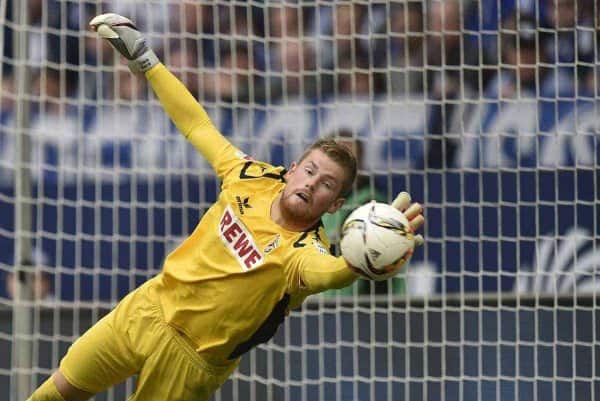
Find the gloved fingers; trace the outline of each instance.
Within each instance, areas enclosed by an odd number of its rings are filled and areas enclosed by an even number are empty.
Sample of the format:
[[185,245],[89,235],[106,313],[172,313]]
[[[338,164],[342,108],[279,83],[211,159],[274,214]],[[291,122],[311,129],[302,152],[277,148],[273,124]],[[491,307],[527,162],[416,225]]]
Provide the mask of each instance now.
[[402,212],[408,208],[411,202],[411,197],[409,193],[404,191],[399,193],[392,203],[392,206],[401,211]]
[[413,218],[409,220],[410,225],[413,231],[417,231],[418,230],[423,226],[425,222],[425,218],[422,214],[418,214]]
[[[127,26],[133,29],[137,30],[133,22],[129,19],[120,15],[113,13],[107,13],[98,15],[91,20],[89,24],[94,31],[98,31],[99,34],[104,37],[98,29],[105,25],[107,29],[114,26]],[[115,31],[111,29],[113,32]]]
[[410,205],[405,211],[404,209],[404,214],[409,221],[410,221],[422,213],[423,209],[420,203],[415,202]]
[[415,235],[414,238],[415,246],[422,246],[424,243],[424,239],[422,235],[418,234],[419,235]]

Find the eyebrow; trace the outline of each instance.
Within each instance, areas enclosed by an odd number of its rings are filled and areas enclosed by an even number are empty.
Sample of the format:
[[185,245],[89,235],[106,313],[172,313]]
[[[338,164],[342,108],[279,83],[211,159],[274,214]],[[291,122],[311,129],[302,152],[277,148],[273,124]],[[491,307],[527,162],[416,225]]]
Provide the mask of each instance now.
[[[332,180],[337,183],[338,183],[338,179],[334,176],[330,174],[323,174],[324,177],[328,179]],[[315,170],[319,170],[319,166],[313,161],[312,160],[308,160],[307,163],[311,165],[311,167],[315,169]]]

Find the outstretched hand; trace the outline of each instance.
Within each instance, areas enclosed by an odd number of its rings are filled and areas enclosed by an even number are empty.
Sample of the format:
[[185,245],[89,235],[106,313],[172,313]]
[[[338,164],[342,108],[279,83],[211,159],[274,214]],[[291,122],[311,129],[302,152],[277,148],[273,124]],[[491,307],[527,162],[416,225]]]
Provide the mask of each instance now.
[[159,62],[158,58],[152,49],[148,46],[145,38],[138,30],[132,21],[125,17],[114,13],[107,13],[96,16],[92,19],[89,24],[92,30],[98,33],[101,38],[105,39],[122,55],[129,60],[129,67],[132,72],[144,72],[148,70]]
[[424,244],[423,236],[414,232],[424,226],[423,207],[418,203],[413,203],[410,195],[406,192],[401,192],[390,205],[372,201],[361,206],[351,213],[345,221],[341,243],[341,252],[350,270],[371,280],[380,281],[393,277],[410,261],[415,247]]

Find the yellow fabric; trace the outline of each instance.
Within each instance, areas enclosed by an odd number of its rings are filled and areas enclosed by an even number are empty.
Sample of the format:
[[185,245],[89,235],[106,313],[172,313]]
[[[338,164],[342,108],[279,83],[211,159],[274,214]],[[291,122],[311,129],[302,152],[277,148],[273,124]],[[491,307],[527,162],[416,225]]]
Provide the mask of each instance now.
[[[296,307],[310,294],[350,284],[357,277],[347,266],[343,259],[328,254],[329,244],[321,224],[306,232],[293,232],[284,229],[270,219],[271,203],[285,186],[285,169],[253,160],[233,146],[213,125],[205,111],[185,88],[163,65],[159,64],[145,74],[162,104],[181,132],[204,156],[212,165],[222,185],[218,200],[206,213],[191,235],[165,259],[162,273],[131,293],[111,312],[90,329],[72,345],[60,365],[60,371],[73,386],[91,393],[97,393],[138,373],[137,390],[130,400],[206,400],[232,373],[240,360],[231,357],[244,351],[245,345],[254,344],[279,323],[278,319],[267,319],[282,298],[289,294],[289,307]],[[270,322],[257,338],[252,337],[266,320]]]
[[136,373],[139,373],[135,392],[128,400],[159,401],[173,399],[204,401],[208,399],[218,387],[222,384],[237,366],[237,360],[224,367],[213,367],[201,358],[181,334],[165,323],[158,302],[157,289],[160,285],[160,276],[151,280],[130,294],[119,303],[116,308],[91,328],[71,346],[60,364],[60,371],[72,385],[90,393],[98,393]]
[[191,338],[205,358],[215,364],[227,364],[227,358],[236,346],[249,338],[269,315],[278,301],[287,293],[291,296],[290,306],[297,307],[309,294],[350,284],[357,278],[342,259],[328,255],[329,242],[321,225],[305,233],[285,230],[270,219],[270,210],[273,200],[284,187],[284,168],[253,160],[235,147],[214,127],[203,108],[177,79],[162,64],[159,64],[145,74],[165,109],[180,131],[210,162],[222,184],[218,200],[206,213],[191,235],[165,259],[160,297],[167,322]]
[[57,388],[52,378],[48,378],[26,401],[65,401],[65,400],[60,393]]

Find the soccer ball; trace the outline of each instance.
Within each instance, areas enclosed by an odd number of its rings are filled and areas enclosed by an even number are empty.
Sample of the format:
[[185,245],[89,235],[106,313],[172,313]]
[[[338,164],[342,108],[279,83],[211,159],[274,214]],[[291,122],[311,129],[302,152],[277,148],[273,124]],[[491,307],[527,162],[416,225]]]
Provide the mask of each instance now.
[[415,246],[413,230],[404,214],[397,209],[387,204],[372,201],[354,210],[345,221],[342,229],[341,250],[342,255],[348,263],[369,279],[379,281],[392,277],[408,262],[412,255]]

